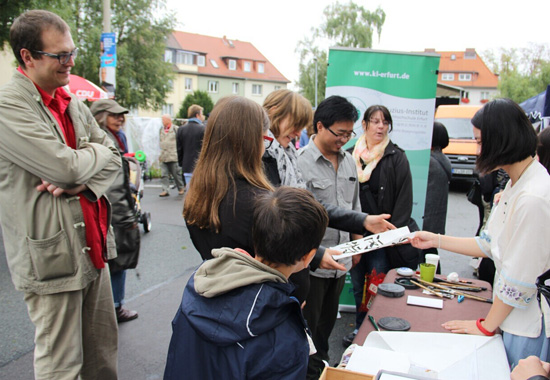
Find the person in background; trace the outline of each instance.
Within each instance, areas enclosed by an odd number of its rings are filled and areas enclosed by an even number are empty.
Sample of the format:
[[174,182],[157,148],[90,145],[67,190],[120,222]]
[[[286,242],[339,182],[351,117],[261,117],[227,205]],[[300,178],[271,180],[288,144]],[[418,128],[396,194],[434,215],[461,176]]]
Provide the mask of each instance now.
[[[273,192],[265,192],[257,198],[253,213],[252,240],[254,256],[242,249],[221,248],[212,251],[214,258],[203,263],[191,277],[185,289],[180,307],[175,316],[164,378],[165,380],[180,379],[305,379],[310,348],[307,336],[307,327],[302,315],[299,302],[291,295],[294,286],[287,280],[292,273],[307,268],[324,234],[328,221],[328,214],[307,190],[288,187],[280,187]],[[249,144],[263,145],[257,134],[255,141],[250,139]]]
[[[135,203],[130,186],[130,170],[128,161],[123,156],[121,169],[116,179],[107,192],[107,196],[112,206],[112,225],[114,230],[117,249],[117,258],[108,261],[111,277],[111,283],[116,314],[118,323],[130,321],[138,317],[138,312],[123,308],[125,292],[126,269],[135,269],[138,261],[140,248],[140,233],[135,208]],[[118,148],[121,155],[128,152],[128,148],[122,128],[125,122],[125,116],[129,111],[112,99],[93,101],[90,109],[98,124],[111,139]]]
[[533,157],[537,147],[537,135],[522,109],[510,99],[497,99],[488,103],[475,114],[472,120],[474,135],[478,144],[477,168],[482,173],[489,173],[502,167],[511,178],[497,203],[494,207],[485,229],[476,238],[459,238],[422,231],[415,234],[410,244],[422,249],[436,247],[473,257],[492,257],[496,268],[495,282],[493,289],[493,303],[487,316],[476,321],[461,321],[455,320],[444,323],[443,327],[454,333],[484,335],[492,336],[499,327],[503,333],[503,341],[511,368],[518,364],[518,360],[534,355],[547,362],[550,356],[550,311],[547,304],[537,302],[535,282],[538,276],[550,268],[550,235],[547,230],[550,223],[550,177],[546,169]]
[[[393,143],[388,135],[392,128],[392,118],[388,109],[382,105],[372,105],[365,111],[362,123],[364,134],[358,138],[355,147],[351,149],[356,168],[360,191],[359,196],[363,213],[376,214],[382,213],[391,215],[390,221],[396,228],[417,225],[411,217],[413,196],[412,191],[412,178],[408,160],[403,150]],[[369,252],[368,254],[354,256],[354,260],[360,260],[350,271],[356,305],[356,325],[354,331],[343,337],[343,346],[349,346],[353,340],[367,313],[359,311],[362,301],[366,275],[371,273],[374,268],[377,273],[385,273],[392,268],[408,266],[412,269],[416,269],[419,258],[419,252],[411,247],[389,247]]]
[[538,135],[537,154],[537,158],[542,165],[547,169],[548,173],[550,173],[550,128],[546,128],[541,131]]
[[[434,122],[430,158],[425,206],[423,224],[423,230],[435,233],[445,234],[445,229],[447,213],[449,185],[452,176],[451,169],[451,164],[449,160],[442,150],[447,147],[449,143],[449,139],[447,131],[444,125],[439,122]],[[438,254],[437,248],[432,248],[423,251],[424,255],[429,253]],[[441,273],[440,266],[438,266],[438,273]]]
[[169,176],[173,177],[179,193],[181,196],[184,192],[184,188],[182,178],[179,173],[178,166],[178,161],[176,135],[176,129],[172,122],[170,115],[162,115],[162,127],[159,132],[160,146],[160,153],[159,160],[161,168],[161,173],[162,192],[158,195],[161,197],[166,197],[170,195],[169,191],[170,187]]
[[[313,123],[315,132],[307,146],[299,151],[297,165],[303,176],[307,189],[326,204],[331,204],[347,210],[360,211],[359,190],[354,161],[351,155],[341,148],[354,135],[353,128],[358,116],[355,106],[342,96],[331,96],[322,101],[315,112]],[[317,351],[309,360],[307,379],[317,379],[324,367],[323,361],[328,361],[329,340],[338,312],[339,298],[345,282],[345,274],[351,267],[352,259],[348,257],[340,261],[343,270],[335,269],[319,269],[309,272],[310,288],[303,311],[312,333],[312,338]],[[350,233],[328,228],[322,240],[323,245],[331,247],[348,242],[350,238]],[[362,238],[362,235],[352,234],[352,239]]]
[[78,52],[66,22],[54,13],[42,10],[29,10],[16,17],[10,28],[10,44],[19,65],[10,81],[0,89],[0,217],[7,261],[15,288],[23,292],[30,319],[35,326],[34,375],[36,379],[117,379],[117,359],[118,331],[108,270],[105,266],[107,260],[116,257],[115,239],[111,230],[110,205],[104,195],[120,172],[121,158],[114,144],[98,126],[87,106],[62,88],[69,84],[69,76]]
[[310,131],[309,124],[308,127],[304,128],[301,133],[300,135],[299,144],[299,148],[303,148],[304,147],[309,143],[310,137],[313,132],[314,131]]
[[203,109],[201,106],[195,104],[188,107],[188,122],[177,130],[176,136],[177,148],[178,162],[182,169],[184,185],[187,186],[191,179],[194,168],[200,152],[205,131]]

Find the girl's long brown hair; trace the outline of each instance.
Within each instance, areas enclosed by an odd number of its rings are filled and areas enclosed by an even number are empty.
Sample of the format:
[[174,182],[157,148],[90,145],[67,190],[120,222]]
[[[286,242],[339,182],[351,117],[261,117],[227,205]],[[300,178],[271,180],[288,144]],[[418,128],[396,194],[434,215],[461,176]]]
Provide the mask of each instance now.
[[233,196],[236,197],[235,178],[243,178],[251,185],[262,189],[273,190],[264,174],[261,160],[263,144],[263,134],[269,127],[269,120],[266,113],[260,105],[246,98],[237,96],[230,96],[219,100],[209,117],[200,154],[193,175],[188,192],[185,198],[183,215],[187,223],[203,228],[212,228],[218,233],[221,225],[218,212],[220,203],[226,195],[230,188],[234,189]]

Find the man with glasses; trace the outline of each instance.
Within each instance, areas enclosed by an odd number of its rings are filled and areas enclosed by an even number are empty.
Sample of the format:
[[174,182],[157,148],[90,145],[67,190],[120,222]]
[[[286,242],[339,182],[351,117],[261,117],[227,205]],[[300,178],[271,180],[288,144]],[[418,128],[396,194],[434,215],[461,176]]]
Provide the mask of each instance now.
[[[358,111],[348,100],[339,96],[331,96],[320,103],[315,113],[313,122],[314,132],[308,144],[299,151],[298,164],[308,189],[322,202],[351,210],[360,211],[359,190],[354,160],[350,154],[341,148],[354,136],[353,127],[358,118]],[[303,312],[310,328],[317,353],[309,357],[308,379],[317,379],[324,366],[323,361],[328,361],[328,340],[334,326],[338,311],[339,297],[344,285],[346,272],[337,270],[318,269],[314,272],[310,271],[310,289]],[[350,233],[328,227],[321,244],[327,247],[335,246],[349,241]],[[352,259],[348,258],[338,261],[349,270],[352,265]],[[354,239],[361,238],[361,235],[352,235]]]
[[29,315],[35,327],[34,371],[36,379],[117,379],[117,325],[106,261],[116,255],[114,237],[110,228],[110,205],[104,195],[116,177],[121,165],[121,158],[115,146],[98,126],[87,107],[62,88],[69,83],[69,75],[77,53],[68,26],[59,16],[47,11],[33,10],[24,13],[14,20],[10,30],[10,43],[19,65],[11,81],[0,89],[0,214],[7,260],[15,288],[23,292]]

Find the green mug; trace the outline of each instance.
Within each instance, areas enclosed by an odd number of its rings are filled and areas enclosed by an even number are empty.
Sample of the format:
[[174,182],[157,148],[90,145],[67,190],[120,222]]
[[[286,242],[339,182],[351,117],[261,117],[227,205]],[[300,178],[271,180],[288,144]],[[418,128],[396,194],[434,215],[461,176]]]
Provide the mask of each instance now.
[[421,263],[420,266],[420,278],[425,281],[429,282],[433,282],[435,274],[436,268],[436,266],[432,264],[425,263]]

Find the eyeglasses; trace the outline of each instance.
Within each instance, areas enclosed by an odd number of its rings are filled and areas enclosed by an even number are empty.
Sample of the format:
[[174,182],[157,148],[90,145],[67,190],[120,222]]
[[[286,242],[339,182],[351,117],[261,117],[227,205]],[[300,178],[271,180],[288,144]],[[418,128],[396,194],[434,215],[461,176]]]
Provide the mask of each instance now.
[[383,124],[385,126],[389,126],[390,124],[389,122],[384,120],[384,121],[377,119],[369,119],[369,122],[373,124],[374,125]]
[[263,135],[263,140],[265,149],[269,149],[270,148],[272,144],[274,139],[272,137]]
[[124,113],[118,113],[120,114],[114,113],[109,113],[108,116],[117,119],[121,118],[124,119],[125,117]]
[[325,127],[326,129],[336,137],[341,139],[345,139],[348,140],[356,136],[356,132],[352,131],[348,133],[340,133],[338,134],[333,131],[328,127]]
[[76,58],[78,54],[78,48],[75,49],[69,53],[54,54],[41,51],[38,51],[34,50],[33,52],[53,58],[57,59],[58,60],[60,64],[64,65],[68,63],[69,62],[71,58],[76,59]]

